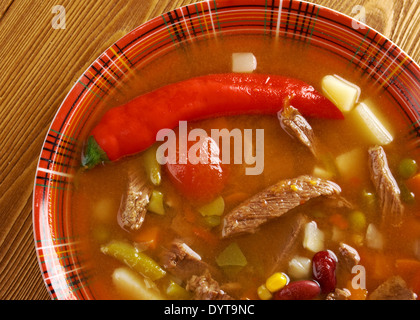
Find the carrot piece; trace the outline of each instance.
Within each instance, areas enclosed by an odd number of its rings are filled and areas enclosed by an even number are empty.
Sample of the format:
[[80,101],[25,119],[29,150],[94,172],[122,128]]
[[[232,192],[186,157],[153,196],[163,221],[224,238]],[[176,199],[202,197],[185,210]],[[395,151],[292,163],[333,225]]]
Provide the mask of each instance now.
[[418,197],[420,197],[420,173],[406,180],[406,184],[407,186],[410,190],[412,192]]
[[205,241],[207,244],[212,245],[217,245],[217,244],[219,241],[218,237],[214,235],[214,234],[203,228],[199,227],[194,227],[192,230],[195,235]]
[[184,216],[186,221],[191,223],[195,223],[197,219],[197,212],[195,212],[192,207],[188,205],[184,205],[183,208]]
[[354,288],[351,281],[350,280],[347,284],[346,288],[350,291],[350,295],[349,299],[352,300],[366,300],[368,291],[366,289],[360,288]]
[[420,261],[413,259],[397,259],[395,263],[397,273],[407,280],[413,277],[415,274],[420,273]]
[[139,242],[148,243],[150,249],[154,249],[156,248],[160,232],[160,231],[159,227],[155,226],[146,229],[142,229],[135,237],[134,242]]
[[338,227],[339,229],[344,230],[348,229],[349,224],[347,220],[342,214],[337,213],[332,215],[331,215],[329,219],[329,222]]

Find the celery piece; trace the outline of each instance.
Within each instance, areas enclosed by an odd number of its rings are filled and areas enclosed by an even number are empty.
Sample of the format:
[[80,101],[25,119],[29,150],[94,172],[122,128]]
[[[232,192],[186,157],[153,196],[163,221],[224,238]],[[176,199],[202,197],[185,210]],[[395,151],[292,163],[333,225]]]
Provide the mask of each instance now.
[[222,215],[224,211],[225,205],[223,197],[220,196],[216,198],[216,199],[209,203],[203,206],[198,209],[199,213],[203,216],[220,216]]
[[171,280],[167,288],[166,292],[168,296],[172,299],[179,300],[186,300],[191,299],[192,295],[192,293],[188,291],[183,287]]
[[128,243],[121,241],[114,240],[105,245],[101,246],[101,251],[105,254],[111,256],[124,263],[145,277],[149,278],[152,280],[157,280],[165,276],[166,271],[161,268],[154,260],[144,253],[139,251],[136,247]]
[[147,210],[160,215],[164,215],[165,214],[165,210],[163,202],[163,195],[160,191],[154,190],[153,190],[151,195],[150,200],[147,207]]
[[157,146],[153,146],[148,149],[145,152],[143,156],[143,160],[145,169],[149,178],[149,179],[153,185],[158,186],[160,185],[161,181],[161,168],[160,164],[157,160],[156,156]]
[[242,267],[247,265],[247,260],[237,243],[233,242],[222,251],[216,258],[216,262],[220,267],[227,266],[240,266]]

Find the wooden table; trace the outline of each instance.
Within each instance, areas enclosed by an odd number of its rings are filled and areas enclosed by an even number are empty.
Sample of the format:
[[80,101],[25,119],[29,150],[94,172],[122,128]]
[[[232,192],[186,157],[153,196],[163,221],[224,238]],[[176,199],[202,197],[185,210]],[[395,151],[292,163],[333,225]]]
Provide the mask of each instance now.
[[[0,0],[0,229],[0,300],[50,299],[37,264],[32,229],[32,190],[38,157],[48,128],[64,97],[83,72],[106,48],[123,35],[145,21],[177,7],[195,2],[195,0],[35,0]],[[323,5],[352,16],[357,12],[352,9],[357,5],[364,5],[367,23],[403,48],[416,62],[420,62],[420,0],[309,0],[311,2]],[[65,30],[52,28],[54,16],[53,9],[54,5],[62,5],[66,10]],[[55,21],[56,25],[63,21]]]

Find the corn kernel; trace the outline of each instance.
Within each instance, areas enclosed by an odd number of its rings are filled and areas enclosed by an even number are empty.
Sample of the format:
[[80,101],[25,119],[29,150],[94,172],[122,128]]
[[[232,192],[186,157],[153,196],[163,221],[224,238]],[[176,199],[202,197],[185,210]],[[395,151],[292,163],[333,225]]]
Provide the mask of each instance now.
[[293,191],[297,192],[298,191],[298,187],[295,185],[293,184],[290,186]]
[[288,277],[285,274],[281,273],[277,272],[279,273],[275,273],[266,280],[266,284],[265,285],[267,289],[271,292],[275,292],[281,289],[286,285],[288,281]]
[[259,286],[257,290],[258,297],[262,300],[270,300],[272,298],[272,294],[271,293],[264,284],[260,286]]

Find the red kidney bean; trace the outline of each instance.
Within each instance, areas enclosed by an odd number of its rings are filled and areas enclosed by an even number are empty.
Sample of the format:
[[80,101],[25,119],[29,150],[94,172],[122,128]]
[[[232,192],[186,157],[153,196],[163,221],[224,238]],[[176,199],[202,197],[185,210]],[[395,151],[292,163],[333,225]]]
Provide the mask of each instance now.
[[314,256],[312,260],[313,270],[313,277],[319,284],[323,293],[328,293],[334,291],[336,284],[336,270],[337,258],[333,252],[329,250],[317,252]]
[[280,290],[274,293],[272,298],[275,300],[311,300],[315,298],[320,294],[321,290],[319,285],[315,281],[307,280],[301,280],[297,281],[293,281]]

